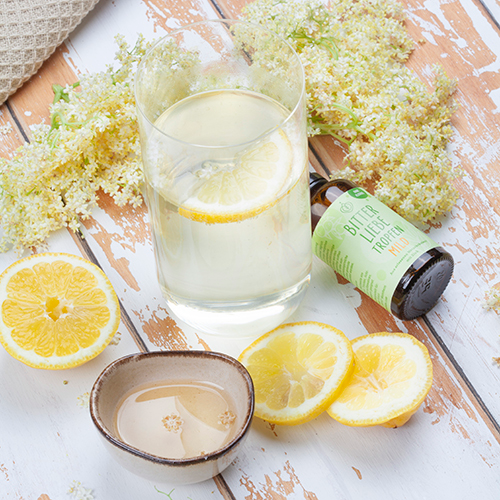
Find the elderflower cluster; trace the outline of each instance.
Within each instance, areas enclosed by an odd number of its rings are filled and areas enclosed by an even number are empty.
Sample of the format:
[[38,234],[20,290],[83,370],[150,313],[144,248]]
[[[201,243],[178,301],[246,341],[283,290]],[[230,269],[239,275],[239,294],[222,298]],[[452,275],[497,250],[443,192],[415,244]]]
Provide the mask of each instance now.
[[[428,221],[451,209],[459,196],[452,182],[458,173],[452,166],[445,149],[452,132],[449,122],[456,106],[452,96],[456,85],[436,66],[435,89],[430,95],[421,81],[404,66],[413,46],[404,26],[403,6],[396,0],[338,0],[325,7],[320,0],[257,0],[244,8],[243,18],[266,26],[289,40],[301,58],[306,74],[309,135],[328,134],[345,143],[349,148],[344,169],[336,174],[364,185],[370,183],[379,199],[413,222]],[[3,229],[0,252],[13,245],[18,251],[31,246],[42,246],[49,233],[65,226],[77,231],[80,220],[88,217],[100,190],[111,195],[117,204],[141,204],[140,186],[143,181],[138,128],[132,84],[136,67],[149,46],[141,36],[132,50],[119,35],[118,68],[84,76],[74,85],[54,86],[56,97],[51,109],[51,125],[33,126],[31,143],[23,145],[11,160],[0,159],[0,219]],[[161,103],[176,102],[179,88],[164,86],[169,71],[184,71],[188,81],[195,74],[201,92],[208,83],[199,78],[196,54],[182,53],[170,46],[160,46],[158,56],[170,58],[171,63],[162,81]],[[141,90],[147,95],[159,81],[153,79]]]
[[483,303],[483,307],[488,310],[496,310],[500,312],[500,289],[493,287],[486,294],[485,299]]
[[86,392],[81,395],[77,397],[77,405],[83,408],[88,408],[90,403],[90,393],[88,392]]
[[0,128],[0,136],[10,134],[13,130],[12,125],[9,123],[4,124],[6,125],[1,125]]
[[395,0],[339,0],[326,7],[318,0],[258,0],[244,7],[243,16],[246,20],[263,25],[288,39],[299,55],[305,68],[309,121],[309,135],[330,134],[350,147],[346,159],[347,166],[334,176],[350,179],[362,185],[371,182],[375,186],[374,195],[412,222],[428,221],[451,209],[459,197],[453,183],[459,172],[453,169],[445,147],[452,133],[449,123],[456,106],[452,97],[456,83],[446,77],[441,68],[435,67],[435,90],[429,95],[425,86],[404,64],[412,50],[413,44],[403,24],[404,14],[402,5]]
[[94,500],[93,491],[85,487],[78,481],[74,481],[68,491],[68,495],[70,495],[76,500]]
[[97,190],[110,194],[118,205],[130,203],[137,207],[142,201],[140,186],[143,180],[138,129],[132,83],[136,65],[148,47],[141,36],[131,51],[121,36],[116,38],[119,46],[116,58],[121,65],[116,71],[110,66],[103,72],[82,76],[80,82],[63,87],[54,84],[55,98],[51,110],[51,125],[41,124],[33,127],[31,142],[21,146],[12,160],[0,159],[0,219],[3,224],[3,236],[0,249],[5,251],[10,244],[20,251],[27,246],[42,245],[49,233],[65,226],[77,231],[80,219],[88,218],[92,207],[97,201]]

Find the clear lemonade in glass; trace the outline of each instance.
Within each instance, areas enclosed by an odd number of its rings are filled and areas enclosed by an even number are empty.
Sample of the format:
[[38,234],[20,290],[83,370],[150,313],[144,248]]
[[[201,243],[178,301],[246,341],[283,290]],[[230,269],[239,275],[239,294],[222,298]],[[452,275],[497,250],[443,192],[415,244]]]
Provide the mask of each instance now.
[[[298,57],[286,43],[266,30],[232,21],[213,21],[190,26],[173,33],[152,49],[156,63],[140,68],[136,86],[146,184],[146,198],[150,214],[158,277],[162,292],[173,312],[186,322],[206,332],[235,336],[257,335],[278,325],[296,309],[308,286],[311,263],[311,234],[303,78]],[[211,51],[181,45],[194,38],[193,31],[210,45]],[[179,92],[160,90],[155,101],[154,94],[163,79]],[[170,56],[167,71],[158,62],[165,52]],[[177,37],[174,51],[171,36]],[[273,59],[270,67],[265,57]]]

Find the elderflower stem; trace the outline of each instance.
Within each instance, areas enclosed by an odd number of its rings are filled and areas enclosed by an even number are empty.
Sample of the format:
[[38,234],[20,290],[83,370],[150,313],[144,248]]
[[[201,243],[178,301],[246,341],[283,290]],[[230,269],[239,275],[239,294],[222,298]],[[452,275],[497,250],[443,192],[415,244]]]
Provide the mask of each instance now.
[[[53,104],[57,103],[58,101],[62,99],[66,102],[69,102],[69,95],[65,88],[65,87],[62,86],[58,84],[53,84],[52,87],[54,94]],[[79,81],[74,83],[69,87],[75,88],[81,85]]]
[[[65,115],[59,111],[52,113],[51,118],[51,131],[60,127],[60,126],[76,128],[81,127],[85,125],[91,121],[94,117],[91,117],[84,121],[80,122],[73,122],[67,121]],[[56,120],[59,119],[59,122]]]
[[[375,140],[375,135],[362,129],[359,125],[360,121],[356,114],[350,109],[336,102],[333,102],[329,105],[348,115],[353,119],[348,124],[334,123],[324,123],[320,115],[319,114],[313,115],[310,118],[313,124],[323,132],[333,135],[335,131],[339,131],[348,129],[353,130],[367,137],[371,140]],[[341,137],[336,133],[336,138],[349,145],[353,142],[354,139],[349,140]]]

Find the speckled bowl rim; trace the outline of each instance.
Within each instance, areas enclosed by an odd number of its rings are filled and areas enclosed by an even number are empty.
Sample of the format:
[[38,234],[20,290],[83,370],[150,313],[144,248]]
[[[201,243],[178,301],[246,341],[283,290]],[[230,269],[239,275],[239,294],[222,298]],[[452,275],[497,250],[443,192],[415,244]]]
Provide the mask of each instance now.
[[[91,418],[94,424],[104,438],[113,445],[140,458],[159,464],[174,466],[184,466],[217,460],[226,454],[245,437],[249,430],[254,411],[255,401],[254,386],[250,375],[246,369],[239,361],[232,357],[218,352],[210,351],[183,351],[164,351],[140,353],[123,356],[108,365],[97,378],[91,390],[89,404]],[[122,365],[139,360],[153,357],[163,357],[167,358],[182,357],[197,358],[201,357],[218,359],[231,365],[239,371],[246,383],[249,395],[247,409],[243,424],[237,435],[224,447],[202,456],[182,459],[168,459],[142,451],[114,437],[97,414],[97,408],[99,397],[99,390],[108,375]]]

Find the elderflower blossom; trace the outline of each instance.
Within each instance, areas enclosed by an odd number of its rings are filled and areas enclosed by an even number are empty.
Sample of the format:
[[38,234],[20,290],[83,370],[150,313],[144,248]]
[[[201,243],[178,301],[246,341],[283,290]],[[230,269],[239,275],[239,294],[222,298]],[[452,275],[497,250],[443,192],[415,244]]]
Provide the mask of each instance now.
[[6,124],[0,126],[0,136],[5,135],[5,136],[10,134],[13,130],[12,126],[10,123],[6,123]]
[[404,14],[402,5],[395,0],[339,0],[326,7],[318,0],[258,0],[244,7],[243,16],[246,20],[263,25],[288,39],[301,58],[305,71],[309,118],[308,123],[309,135],[329,134],[349,146],[345,168],[334,176],[350,179],[362,185],[373,181],[375,196],[409,220],[416,222],[431,220],[452,208],[459,196],[452,182],[460,173],[453,169],[445,148],[452,134],[449,123],[456,106],[452,97],[456,83],[447,78],[440,66],[435,67],[435,90],[429,95],[425,86],[404,64],[412,50],[413,44],[403,24]]
[[129,202],[135,207],[142,203],[140,187],[143,180],[138,129],[132,83],[135,67],[149,45],[140,37],[135,47],[131,51],[123,38],[118,36],[119,48],[116,57],[121,66],[116,70],[109,66],[106,71],[82,76],[79,83],[63,87],[55,85],[56,98],[51,108],[51,125],[42,124],[32,127],[32,141],[22,146],[11,160],[0,159],[0,219],[3,224],[3,236],[0,247],[3,252],[11,244],[19,251],[26,247],[37,245],[44,246],[44,241],[51,232],[66,226],[78,230],[79,220],[89,217],[92,206],[97,202],[99,189],[111,195],[119,206]]
[[482,306],[487,310],[496,310],[500,312],[500,289],[494,287],[486,293],[485,301],[484,299]]
[[85,488],[79,481],[74,481],[68,491],[68,494],[72,496],[76,500],[94,500],[92,489]]
[[83,408],[88,408],[90,403],[90,393],[88,392],[86,392],[81,395],[77,397],[77,405]]

